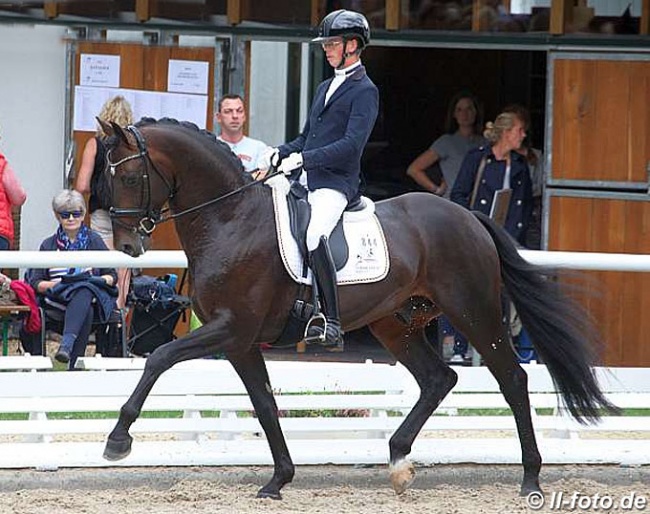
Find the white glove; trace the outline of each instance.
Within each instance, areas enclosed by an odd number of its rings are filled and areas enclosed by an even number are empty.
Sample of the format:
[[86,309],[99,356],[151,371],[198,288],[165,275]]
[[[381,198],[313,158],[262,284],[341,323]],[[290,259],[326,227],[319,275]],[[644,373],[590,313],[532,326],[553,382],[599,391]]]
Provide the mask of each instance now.
[[263,152],[258,160],[257,164],[258,170],[268,170],[272,165],[277,166],[279,159],[279,149],[271,147],[267,147]]
[[303,157],[301,153],[292,153],[283,159],[278,167],[278,171],[282,172],[286,175],[290,175],[295,170],[302,167],[303,163]]

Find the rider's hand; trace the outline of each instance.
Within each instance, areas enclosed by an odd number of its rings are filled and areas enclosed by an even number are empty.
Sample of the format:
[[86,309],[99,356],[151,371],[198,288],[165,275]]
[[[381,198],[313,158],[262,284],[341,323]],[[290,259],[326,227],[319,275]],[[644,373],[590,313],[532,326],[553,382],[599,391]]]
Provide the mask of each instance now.
[[302,167],[303,163],[303,157],[301,153],[292,153],[281,161],[278,171],[282,171],[285,175],[289,175],[295,170]]
[[267,147],[263,152],[259,159],[258,158],[257,166],[259,170],[268,170],[272,165],[277,167],[279,160],[279,149],[271,147]]

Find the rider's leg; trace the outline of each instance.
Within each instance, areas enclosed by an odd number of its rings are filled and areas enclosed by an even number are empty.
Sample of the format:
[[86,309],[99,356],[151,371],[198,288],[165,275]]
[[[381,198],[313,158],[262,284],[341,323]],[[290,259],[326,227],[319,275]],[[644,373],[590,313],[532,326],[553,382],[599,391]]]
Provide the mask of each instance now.
[[[343,342],[340,321],[336,280],[336,272],[327,240],[347,205],[347,199],[343,194],[335,190],[327,189],[318,189],[309,193],[308,200],[311,206],[312,212],[306,240],[310,263],[320,294],[320,298],[328,327],[325,334],[325,344],[329,345],[342,346]],[[308,338],[317,338],[323,335],[321,327],[313,326],[307,334]]]

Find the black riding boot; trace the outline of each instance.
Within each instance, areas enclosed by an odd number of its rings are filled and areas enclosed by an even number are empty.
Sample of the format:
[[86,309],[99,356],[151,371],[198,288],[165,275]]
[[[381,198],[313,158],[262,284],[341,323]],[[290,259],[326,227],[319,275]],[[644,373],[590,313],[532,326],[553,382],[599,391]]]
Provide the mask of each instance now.
[[[325,340],[321,343],[327,346],[335,346],[341,349],[343,348],[343,335],[340,322],[335,266],[330,251],[327,238],[322,236],[318,247],[309,254],[312,270],[319,289],[320,297],[320,301],[326,320]],[[307,335],[308,339],[314,338],[315,339],[322,338],[323,334],[323,327],[314,325],[309,328]]]

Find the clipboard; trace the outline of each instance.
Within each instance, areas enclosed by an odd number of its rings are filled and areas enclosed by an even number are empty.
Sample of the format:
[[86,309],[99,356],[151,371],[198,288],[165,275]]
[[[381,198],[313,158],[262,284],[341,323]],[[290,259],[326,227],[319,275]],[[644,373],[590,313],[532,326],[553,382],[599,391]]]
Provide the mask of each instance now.
[[490,218],[494,220],[499,226],[504,226],[507,217],[511,196],[512,198],[512,189],[508,188],[506,188],[495,191],[490,213]]

